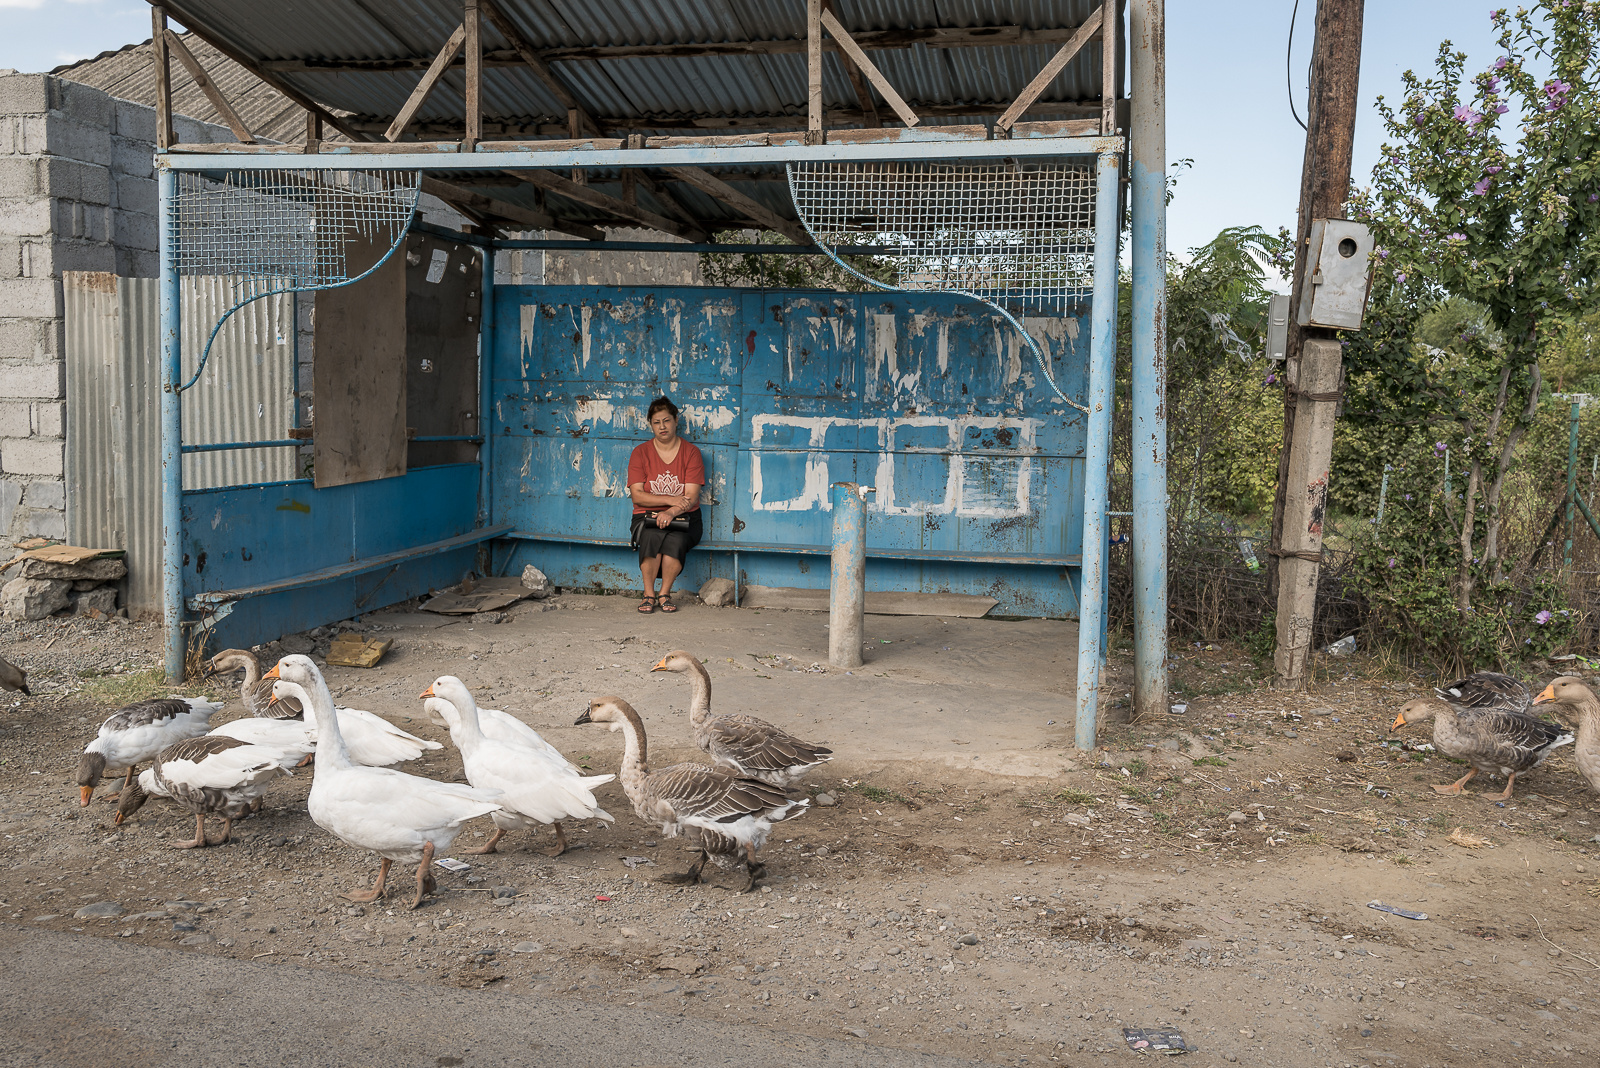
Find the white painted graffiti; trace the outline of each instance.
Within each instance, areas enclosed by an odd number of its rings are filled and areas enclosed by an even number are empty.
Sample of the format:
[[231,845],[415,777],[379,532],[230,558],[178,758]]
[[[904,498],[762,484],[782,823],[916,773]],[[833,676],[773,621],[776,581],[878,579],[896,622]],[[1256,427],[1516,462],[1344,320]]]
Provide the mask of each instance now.
[[[779,512],[829,510],[830,454],[824,448],[830,429],[851,427],[876,431],[878,457],[875,470],[875,496],[868,509],[895,515],[950,515],[994,518],[1030,515],[1033,510],[1031,495],[1037,432],[1042,420],[998,417],[956,417],[852,418],[757,415],[751,418],[751,504],[756,511]],[[770,454],[773,432],[787,427],[804,431],[807,437],[802,485],[798,493],[780,499],[768,499],[763,474],[763,457]],[[942,499],[899,503],[895,483],[896,457],[921,454],[948,458],[948,469]],[[903,429],[944,429],[947,442],[938,446],[899,447],[896,440]],[[1004,450],[969,451],[966,444],[971,431],[1007,434],[1012,438]]]

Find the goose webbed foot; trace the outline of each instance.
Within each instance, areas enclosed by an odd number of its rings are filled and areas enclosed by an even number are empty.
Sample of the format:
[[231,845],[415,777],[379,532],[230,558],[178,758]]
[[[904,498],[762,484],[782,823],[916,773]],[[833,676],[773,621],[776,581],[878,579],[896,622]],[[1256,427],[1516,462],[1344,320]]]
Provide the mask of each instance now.
[[754,891],[758,885],[758,881],[766,876],[766,869],[764,864],[757,863],[746,866],[749,878],[748,883],[742,892],[748,893]]
[[1464,793],[1464,784],[1473,778],[1478,773],[1475,767],[1459,780],[1449,785],[1433,785],[1432,789],[1439,794],[1450,795],[1459,795]]
[[172,847],[178,849],[202,848],[212,844],[206,838],[204,826],[204,816],[196,814],[196,834],[194,840],[187,840],[173,843]]
[[686,873],[669,873],[661,876],[655,881],[668,885],[697,885],[702,881],[701,872],[706,860],[706,854],[702,852],[698,860]]
[[560,822],[554,822],[553,826],[556,838],[556,844],[550,849],[542,851],[546,855],[553,858],[561,856],[568,848],[565,834]]
[[1507,784],[1503,792],[1497,795],[1484,795],[1484,800],[1495,801],[1511,800],[1517,772],[1511,772],[1508,777]]
[[497,842],[505,836],[505,831],[497,828],[485,845],[476,849],[465,849],[460,851],[464,854],[473,855],[483,855],[497,853]]
[[430,841],[424,845],[420,862],[416,876],[416,882],[417,890],[415,898],[405,906],[410,911],[420,906],[425,895],[436,890],[436,881],[431,873],[430,868],[435,852],[435,845]]
[[379,874],[372,888],[368,890],[354,890],[341,895],[347,900],[359,903],[369,903],[384,897],[386,893],[385,886],[386,878],[392,862],[388,857],[381,860]]

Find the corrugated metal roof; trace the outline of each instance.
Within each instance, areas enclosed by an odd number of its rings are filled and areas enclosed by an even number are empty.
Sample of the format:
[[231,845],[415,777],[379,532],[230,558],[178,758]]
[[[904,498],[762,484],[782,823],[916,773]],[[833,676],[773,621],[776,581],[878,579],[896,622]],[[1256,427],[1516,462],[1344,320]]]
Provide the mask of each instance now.
[[[186,33],[180,37],[245,125],[260,139],[281,142],[304,139],[305,110],[194,33]],[[50,74],[96,88],[112,96],[154,108],[156,101],[155,69],[149,40],[51,70]],[[170,65],[174,112],[207,123],[226,126],[226,122],[181,63],[174,60]],[[328,140],[346,140],[342,134],[328,130]]]

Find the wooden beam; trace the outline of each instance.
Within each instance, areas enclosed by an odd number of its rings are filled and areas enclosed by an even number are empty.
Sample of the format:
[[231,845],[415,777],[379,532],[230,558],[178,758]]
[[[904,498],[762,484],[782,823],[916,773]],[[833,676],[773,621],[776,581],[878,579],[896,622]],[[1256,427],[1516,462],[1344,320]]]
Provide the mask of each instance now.
[[466,29],[463,25],[457,27],[416,86],[385,133],[385,138],[391,142],[397,141],[447,69],[450,63],[462,49],[465,42]]
[[156,90],[156,147],[158,151],[167,151],[176,140],[172,125],[170,66],[167,48],[166,8],[156,4],[152,9],[152,53],[155,70]]
[[1102,0],[1102,124],[1101,135],[1107,137],[1116,135],[1116,105],[1118,86],[1120,7],[1119,0]]
[[517,170],[510,173],[548,191],[650,228],[692,241],[703,242],[709,237],[704,231],[677,223],[672,220],[563,177],[551,171],[539,170]]
[[315,112],[306,111],[306,135],[302,151],[307,154],[319,153],[323,134],[321,116]]
[[464,0],[464,15],[463,26],[465,30],[464,48],[465,54],[465,112],[466,132],[462,144],[462,151],[473,151],[478,142],[482,140],[482,48],[479,0]]
[[163,32],[163,39],[171,55],[176,56],[215,109],[230,128],[240,143],[253,144],[257,141],[241,118],[228,103],[205,69],[186,47],[179,36],[169,28]]
[[[1078,27],[1035,29],[1017,26],[903,29],[857,32],[851,36],[865,50],[903,49],[918,46],[934,49],[1044,45],[1057,47],[1070,39]],[[686,58],[791,54],[804,54],[807,50],[807,40],[796,38],[767,40],[646,45],[560,47],[529,50],[547,70],[550,63],[642,58]],[[261,68],[276,72],[314,72],[371,73],[424,70],[432,63],[428,56],[376,59],[324,59],[316,58],[264,61]],[[519,66],[529,61],[515,49],[494,49],[484,55],[486,67]],[[824,51],[839,51],[837,44],[824,42]]]
[[822,57],[821,0],[807,0],[807,17],[806,30],[808,86],[808,143],[814,137],[820,144],[823,134],[824,112],[822,90]]
[[[865,125],[869,128],[882,128],[883,123],[878,113],[875,99],[868,84],[857,66],[847,53],[841,53],[842,62],[864,116]],[[832,11],[836,0],[823,0],[823,11]]]
[[669,211],[690,226],[703,232],[710,232],[709,225],[696,218],[677,198],[674,194],[659,183],[645,171],[631,169],[623,173],[637,175],[637,181]]
[[889,105],[908,127],[915,127],[920,119],[883,75],[853,40],[831,11],[823,10],[820,16],[821,24],[873,85],[878,89]]
[[422,180],[422,191],[454,204],[459,204],[473,212],[505,219],[531,229],[557,230],[590,240],[604,240],[604,231],[583,224],[560,221],[544,213],[485,196],[469,189],[424,176]]
[[1092,13],[1068,41],[1024,89],[996,123],[996,129],[1002,131],[1009,129],[1043,92],[1054,79],[1099,30],[1104,9],[1100,8]]
[[[569,112],[576,112],[579,119],[590,127],[590,131],[597,135],[602,131],[594,118],[550,68],[546,62],[511,20],[490,0],[479,0],[480,9],[511,46],[516,62],[527,66]],[[570,135],[579,138],[585,133],[581,128]]]
[[797,222],[786,219],[705,170],[695,167],[664,167],[665,172],[699,189],[708,195],[735,209],[740,215],[764,228],[780,232],[797,243],[809,245],[814,243],[805,228]]

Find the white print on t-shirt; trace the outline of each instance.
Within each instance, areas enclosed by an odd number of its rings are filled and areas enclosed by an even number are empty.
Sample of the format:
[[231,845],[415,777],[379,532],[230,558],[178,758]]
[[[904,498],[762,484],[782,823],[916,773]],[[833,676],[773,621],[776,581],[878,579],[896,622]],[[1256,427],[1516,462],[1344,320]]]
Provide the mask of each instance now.
[[655,478],[651,485],[651,492],[655,494],[674,497],[683,495],[683,485],[677,476],[672,471],[666,471]]

